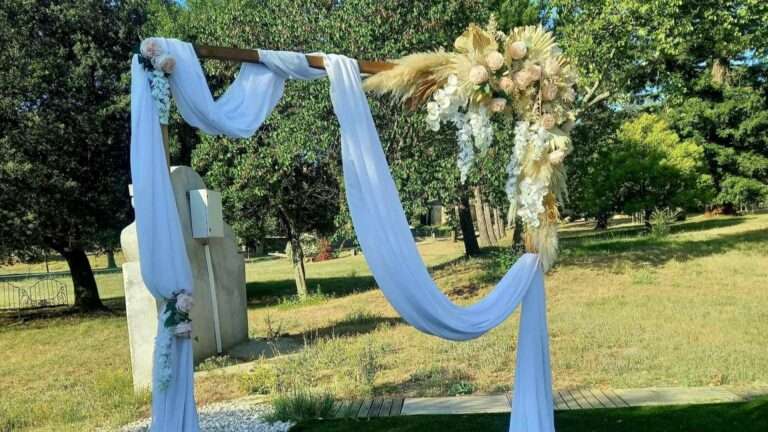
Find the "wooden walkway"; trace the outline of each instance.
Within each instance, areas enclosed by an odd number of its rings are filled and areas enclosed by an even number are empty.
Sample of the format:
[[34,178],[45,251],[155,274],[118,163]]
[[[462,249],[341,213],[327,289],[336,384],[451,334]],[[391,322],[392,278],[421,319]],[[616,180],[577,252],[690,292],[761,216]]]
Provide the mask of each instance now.
[[349,418],[361,418],[380,417],[399,416],[401,415],[404,402],[404,398],[372,398],[370,399],[337,402],[334,411],[334,416],[338,418],[344,417]]
[[[726,387],[679,387],[671,388],[620,389],[615,390],[594,388],[567,388],[553,391],[554,406],[555,410],[568,410],[618,408],[645,406],[715,403],[745,401],[768,394],[768,387],[759,387],[744,389],[738,389]],[[493,413],[509,412],[511,405],[511,392],[506,394],[427,398],[375,398],[338,402],[335,406],[334,417],[363,418],[409,415]]]

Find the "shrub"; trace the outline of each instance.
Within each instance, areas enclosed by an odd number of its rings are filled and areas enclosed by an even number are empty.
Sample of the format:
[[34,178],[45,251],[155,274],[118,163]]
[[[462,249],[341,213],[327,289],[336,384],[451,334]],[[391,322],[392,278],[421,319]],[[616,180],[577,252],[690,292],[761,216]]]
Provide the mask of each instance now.
[[651,235],[660,238],[665,237],[670,234],[671,225],[675,220],[676,216],[670,209],[655,209],[651,215]]
[[360,384],[367,393],[372,393],[376,377],[383,368],[382,357],[384,349],[381,345],[375,344],[371,338],[367,338],[365,343],[357,353],[356,362],[355,381]]
[[221,356],[215,356],[207,358],[196,367],[196,371],[208,371],[233,365],[237,362],[226,354]]
[[252,394],[266,395],[273,392],[277,385],[277,377],[274,370],[265,366],[259,366],[248,373],[241,376],[240,381],[241,388],[246,392]]
[[306,390],[298,390],[284,394],[278,395],[272,399],[272,413],[268,416],[268,420],[273,421],[285,421],[298,422],[311,419],[328,418],[332,416],[334,409],[334,399],[330,394],[323,392],[317,393]]
[[311,261],[316,262],[326,261],[334,258],[334,251],[328,239],[322,238],[317,242],[317,253],[313,257]]

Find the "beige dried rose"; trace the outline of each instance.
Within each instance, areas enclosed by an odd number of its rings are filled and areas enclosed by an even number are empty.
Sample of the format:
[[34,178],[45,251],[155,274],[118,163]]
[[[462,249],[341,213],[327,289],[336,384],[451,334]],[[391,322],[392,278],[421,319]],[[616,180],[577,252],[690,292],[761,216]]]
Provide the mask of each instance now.
[[479,65],[475,65],[470,69],[469,76],[469,80],[473,83],[478,85],[487,82],[489,78],[489,74],[488,70],[485,66]]
[[532,77],[531,77],[529,72],[525,70],[515,73],[514,77],[514,81],[517,87],[522,90],[526,89],[533,81]]
[[493,51],[488,54],[485,59],[488,67],[491,71],[496,71],[500,69],[504,66],[504,59],[502,55],[497,51]]
[[499,86],[505,93],[510,94],[515,90],[515,84],[514,80],[507,76],[503,76],[499,81]]
[[546,83],[542,88],[542,99],[545,101],[551,101],[556,99],[558,94],[558,88],[556,84],[550,83]]
[[542,73],[542,67],[536,64],[533,64],[529,66],[526,69],[531,78],[531,81],[534,82],[540,79],[541,79]]
[[527,54],[528,49],[525,43],[521,41],[517,41],[507,46],[507,52],[510,57],[515,60],[519,60],[524,59]]
[[490,110],[493,112],[503,112],[506,107],[507,102],[506,99],[502,98],[493,98],[490,102]]
[[542,116],[541,121],[541,126],[548,130],[553,129],[556,125],[556,120],[554,116],[551,114],[547,113]]

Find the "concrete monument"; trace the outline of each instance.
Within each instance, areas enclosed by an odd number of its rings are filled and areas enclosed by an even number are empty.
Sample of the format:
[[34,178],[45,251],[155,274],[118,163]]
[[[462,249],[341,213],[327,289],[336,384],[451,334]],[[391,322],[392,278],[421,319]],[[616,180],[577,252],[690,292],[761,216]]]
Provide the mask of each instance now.
[[[245,282],[244,260],[239,251],[235,236],[230,227],[223,222],[221,228],[214,226],[214,237],[202,237],[197,230],[194,237],[190,204],[190,191],[195,194],[206,188],[200,176],[188,166],[171,167],[171,178],[193,276],[195,305],[191,313],[193,328],[192,334],[195,364],[215,354],[220,350],[226,350],[248,339],[247,304]],[[121,243],[126,262],[122,265],[134,387],[138,390],[151,387],[154,340],[156,333],[159,304],[144,286],[141,276],[135,222],[121,232]],[[215,292],[211,291],[211,281],[215,287]],[[218,311],[214,311],[214,303],[218,304]],[[215,198],[215,193],[207,192]]]

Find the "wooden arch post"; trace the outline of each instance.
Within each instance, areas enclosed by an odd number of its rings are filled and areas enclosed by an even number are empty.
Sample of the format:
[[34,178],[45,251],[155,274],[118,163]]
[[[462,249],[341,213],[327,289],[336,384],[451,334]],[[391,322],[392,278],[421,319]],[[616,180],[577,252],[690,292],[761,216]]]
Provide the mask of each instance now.
[[[203,58],[237,62],[259,63],[259,54],[257,50],[201,45],[194,46],[198,58]],[[358,62],[361,73],[369,75],[388,70],[396,66],[392,63],[377,61],[358,60]],[[169,136],[168,126],[161,124],[162,136],[168,166],[170,167],[170,159]],[[318,55],[305,55],[310,66],[317,69],[325,69],[324,60],[322,56]]]

